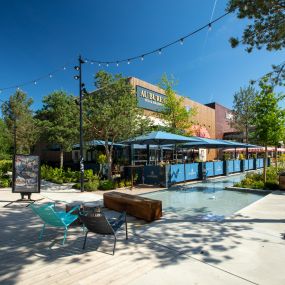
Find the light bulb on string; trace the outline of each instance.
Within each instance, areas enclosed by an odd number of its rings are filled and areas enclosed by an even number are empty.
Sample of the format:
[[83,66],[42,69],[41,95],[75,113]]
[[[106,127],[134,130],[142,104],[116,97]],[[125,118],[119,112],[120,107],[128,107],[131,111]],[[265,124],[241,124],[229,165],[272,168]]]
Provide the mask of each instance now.
[[49,78],[52,78],[52,74],[49,74]]
[[129,66],[130,62],[130,61],[129,58],[127,63]]
[[109,63],[108,64],[107,62],[106,67],[109,67]]
[[90,64],[93,65],[94,63],[92,60]]
[[180,44],[183,45],[184,43],[184,39],[182,37],[180,40]]
[[118,61],[116,64],[117,68],[119,65]]
[[158,52],[159,55],[163,54],[162,53],[162,49],[159,49]]
[[144,55],[141,56],[141,61],[145,60],[144,59]]
[[63,70],[66,70],[66,67],[64,65]]
[[208,30],[211,31],[212,27],[211,23],[209,23],[208,26]]
[[34,85],[37,85],[37,81],[34,81]]
[[99,63],[98,66],[101,67],[101,63]]

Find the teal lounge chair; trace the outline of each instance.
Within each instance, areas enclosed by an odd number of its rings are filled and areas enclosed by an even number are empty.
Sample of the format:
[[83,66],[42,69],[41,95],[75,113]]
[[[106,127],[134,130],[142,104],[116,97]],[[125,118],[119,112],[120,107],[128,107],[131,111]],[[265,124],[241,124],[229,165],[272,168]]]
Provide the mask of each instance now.
[[33,203],[29,206],[33,211],[33,212],[39,216],[44,223],[40,234],[39,239],[42,239],[46,225],[48,225],[56,227],[60,227],[65,229],[64,234],[64,238],[62,244],[64,245],[66,239],[68,227],[77,219],[78,219],[78,215],[73,214],[71,213],[80,208],[77,206],[73,208],[68,212],[67,213],[63,211],[56,211],[55,209],[55,205],[54,203],[50,203],[39,205],[37,205]]

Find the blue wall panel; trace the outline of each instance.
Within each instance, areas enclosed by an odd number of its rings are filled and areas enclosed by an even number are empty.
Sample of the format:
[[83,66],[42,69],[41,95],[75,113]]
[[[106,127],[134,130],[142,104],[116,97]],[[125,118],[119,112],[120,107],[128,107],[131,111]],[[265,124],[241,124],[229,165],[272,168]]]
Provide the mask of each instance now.
[[199,163],[192,163],[190,164],[186,164],[186,180],[191,180],[198,179],[199,177]]
[[229,173],[233,173],[234,171],[234,161],[233,160],[229,160],[228,163],[228,171]]
[[248,167],[249,163],[248,160],[245,160],[245,170],[246,170],[250,169]]
[[234,160],[234,172],[240,172],[241,170],[241,161],[239,160]]
[[173,183],[178,183],[184,181],[184,164],[177,164],[175,165],[171,165],[170,170],[170,182]]
[[208,177],[210,176],[214,176],[214,162],[206,162],[206,176]]
[[214,175],[223,175],[224,173],[223,162],[221,161],[217,162],[214,162]]
[[254,160],[253,159],[249,159],[249,164],[248,169],[250,170],[254,169]]

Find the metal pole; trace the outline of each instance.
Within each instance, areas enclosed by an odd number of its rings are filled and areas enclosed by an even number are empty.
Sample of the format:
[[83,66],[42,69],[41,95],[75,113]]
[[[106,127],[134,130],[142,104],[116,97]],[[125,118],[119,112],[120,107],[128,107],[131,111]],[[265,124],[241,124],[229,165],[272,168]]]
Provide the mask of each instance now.
[[84,163],[83,144],[83,111],[82,84],[82,63],[84,63],[80,54],[79,59],[79,95],[80,113],[80,186],[81,192],[84,192]]

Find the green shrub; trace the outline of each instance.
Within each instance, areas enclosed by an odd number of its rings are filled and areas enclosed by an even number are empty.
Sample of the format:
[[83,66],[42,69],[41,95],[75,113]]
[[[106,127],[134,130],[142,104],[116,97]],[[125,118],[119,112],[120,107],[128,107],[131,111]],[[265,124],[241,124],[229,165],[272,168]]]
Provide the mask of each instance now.
[[271,181],[267,181],[264,186],[264,189],[275,190],[279,189],[279,184],[277,182]]
[[103,190],[110,190],[115,189],[115,182],[114,182],[110,180],[101,180],[99,184],[99,185],[98,189]]
[[6,188],[11,186],[12,182],[10,178],[0,178],[0,188]]
[[6,174],[6,173],[10,171],[11,173],[12,171],[12,160],[0,160],[0,173]]
[[[98,190],[99,182],[100,181],[92,181],[90,182],[85,182],[84,185],[84,190],[87,191],[96,191]],[[76,189],[80,189],[81,187],[80,183],[77,183],[73,185],[72,188]]]
[[125,185],[126,187],[130,187],[132,184],[133,183],[129,180],[125,180]]

